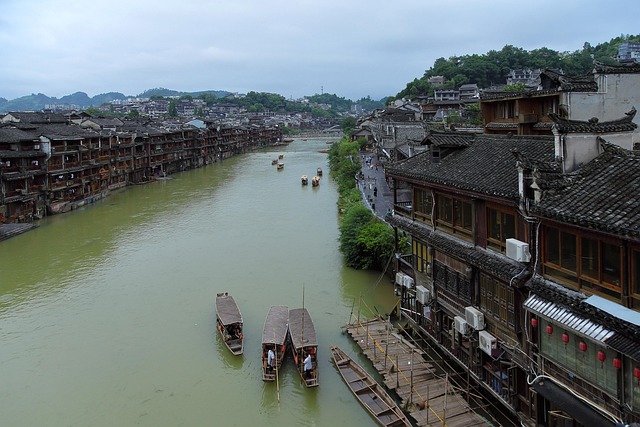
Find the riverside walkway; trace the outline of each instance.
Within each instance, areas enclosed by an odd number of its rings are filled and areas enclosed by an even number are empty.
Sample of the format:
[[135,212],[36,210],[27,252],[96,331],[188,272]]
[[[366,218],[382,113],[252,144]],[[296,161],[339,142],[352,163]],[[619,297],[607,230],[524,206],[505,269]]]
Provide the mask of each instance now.
[[384,169],[377,156],[369,152],[360,152],[361,173],[357,180],[358,186],[362,194],[365,205],[370,208],[375,215],[384,220],[387,213],[393,211],[393,194],[386,181]]

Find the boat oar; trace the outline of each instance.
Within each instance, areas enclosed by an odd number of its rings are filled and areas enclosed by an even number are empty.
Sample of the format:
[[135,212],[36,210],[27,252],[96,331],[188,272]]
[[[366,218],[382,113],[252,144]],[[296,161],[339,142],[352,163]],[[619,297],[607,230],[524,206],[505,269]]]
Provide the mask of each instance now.
[[278,368],[278,363],[277,346],[275,336],[275,331],[274,333],[274,341],[275,353],[274,351],[275,357],[275,366],[276,378],[277,398],[279,404],[280,402],[279,387]]

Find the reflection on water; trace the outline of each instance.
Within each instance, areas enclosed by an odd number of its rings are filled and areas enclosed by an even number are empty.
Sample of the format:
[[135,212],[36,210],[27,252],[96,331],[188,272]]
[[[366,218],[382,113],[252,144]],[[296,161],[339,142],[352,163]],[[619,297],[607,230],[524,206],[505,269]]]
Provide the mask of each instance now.
[[[207,167],[174,175],[173,179],[120,191],[97,203],[64,215],[46,218],[37,230],[0,243],[0,409],[3,425],[91,426],[136,425],[151,426],[199,425],[334,425],[336,421],[360,426],[368,417],[344,385],[330,361],[329,346],[335,343],[346,349],[355,348],[341,329],[360,300],[373,311],[386,311],[396,303],[388,279],[381,280],[378,272],[360,272],[344,268],[338,248],[337,192],[329,176],[324,139],[297,140],[287,146],[243,155]],[[265,314],[271,305],[305,306],[313,316],[319,343],[319,388],[305,389],[291,360],[285,362],[277,385],[261,380],[260,343]],[[232,357],[215,331],[215,294],[226,291],[233,295],[244,317],[245,354]],[[318,188],[300,185],[300,175],[313,176],[319,166],[326,171]],[[286,168],[278,172],[270,160],[283,152]]]

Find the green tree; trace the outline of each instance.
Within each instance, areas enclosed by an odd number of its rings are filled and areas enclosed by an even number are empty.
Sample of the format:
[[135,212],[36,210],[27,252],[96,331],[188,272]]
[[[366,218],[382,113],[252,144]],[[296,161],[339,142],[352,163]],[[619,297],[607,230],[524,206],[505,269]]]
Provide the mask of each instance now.
[[177,106],[176,108],[176,103],[175,99],[171,99],[169,102],[168,109],[168,115],[171,117],[177,117],[178,115]]
[[133,108],[127,113],[127,117],[134,119],[139,117],[140,115],[139,111],[137,109]]
[[351,134],[356,125],[356,121],[354,117],[349,116],[345,116],[342,120],[341,126],[344,134],[349,135]]

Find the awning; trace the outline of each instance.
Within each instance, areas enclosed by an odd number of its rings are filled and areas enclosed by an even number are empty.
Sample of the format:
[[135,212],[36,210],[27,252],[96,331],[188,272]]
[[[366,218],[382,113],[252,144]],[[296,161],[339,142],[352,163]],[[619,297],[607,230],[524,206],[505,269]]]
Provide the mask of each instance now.
[[523,304],[525,308],[537,315],[562,325],[592,339],[597,342],[604,344],[605,340],[614,335],[614,332],[604,326],[589,319],[560,304],[555,303],[535,294],[531,294],[529,298]]
[[552,380],[546,379],[542,379],[533,383],[532,387],[542,396],[583,425],[590,427],[610,427],[614,425],[614,421],[606,417],[594,409],[590,406],[556,384]]

